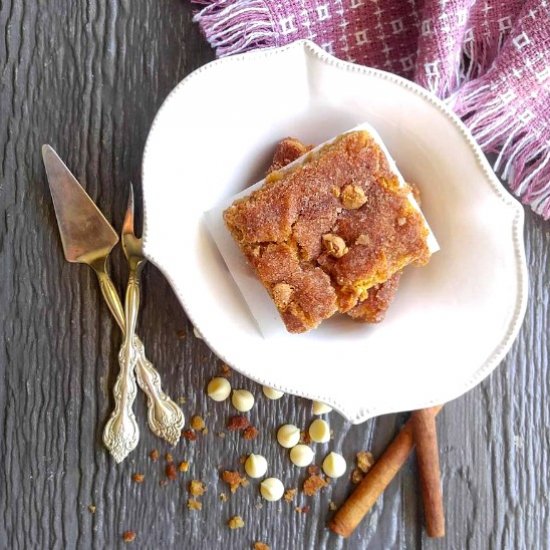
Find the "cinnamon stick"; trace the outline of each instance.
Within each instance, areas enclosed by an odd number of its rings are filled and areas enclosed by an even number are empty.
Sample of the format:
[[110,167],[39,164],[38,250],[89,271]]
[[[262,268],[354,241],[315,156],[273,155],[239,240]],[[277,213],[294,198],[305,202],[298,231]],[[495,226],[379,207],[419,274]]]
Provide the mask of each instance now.
[[[414,446],[412,419],[409,419],[405,425],[352,493],[336,513],[329,523],[329,528],[334,532],[344,537],[348,537],[354,530],[398,472],[407,459]],[[434,418],[442,407],[438,406],[427,409]]]
[[414,411],[411,417],[413,425],[413,436],[416,446],[416,452],[423,504],[427,536],[434,538],[444,537],[445,533],[445,522],[440,473],[439,456],[435,416],[425,409]]

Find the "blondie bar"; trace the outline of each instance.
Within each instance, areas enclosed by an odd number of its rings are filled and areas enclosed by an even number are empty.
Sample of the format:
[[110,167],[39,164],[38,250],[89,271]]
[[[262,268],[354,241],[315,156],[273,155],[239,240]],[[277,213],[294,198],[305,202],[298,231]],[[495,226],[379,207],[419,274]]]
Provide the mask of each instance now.
[[[379,144],[366,130],[355,130],[344,134],[306,155],[303,161],[289,167],[277,169],[266,178],[264,185],[249,195],[237,200],[224,213],[224,220],[231,233],[271,296],[290,332],[305,332],[339,311],[349,313],[358,303],[367,301],[370,289],[385,282],[410,263],[425,264],[430,256],[427,240],[429,230],[422,215],[410,195],[410,190],[391,169],[389,161]],[[278,162],[285,164],[284,154]]]

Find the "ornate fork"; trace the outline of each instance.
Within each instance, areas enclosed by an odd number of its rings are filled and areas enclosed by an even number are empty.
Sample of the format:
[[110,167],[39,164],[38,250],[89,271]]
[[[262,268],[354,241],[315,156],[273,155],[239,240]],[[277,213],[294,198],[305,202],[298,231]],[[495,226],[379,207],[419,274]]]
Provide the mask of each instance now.
[[[137,380],[139,385],[148,397],[148,420],[150,428],[156,435],[165,439],[174,446],[179,440],[184,423],[184,416],[179,406],[175,403],[162,391],[160,383],[160,376],[149,361],[145,359],[141,364],[141,368],[137,370]],[[126,296],[125,318],[126,336],[126,341],[133,343],[139,354],[143,359],[143,345],[135,335],[135,328],[140,300],[140,273],[146,261],[143,252],[142,238],[136,237],[134,226],[134,194],[133,187],[131,184],[127,208],[122,230],[122,246],[129,265],[129,278]]]
[[129,277],[125,300],[125,310],[117,313],[115,317],[121,316],[124,329],[124,340],[119,353],[120,372],[114,387],[115,409],[104,430],[104,442],[118,462],[124,459],[137,445],[139,438],[139,429],[132,410],[132,406],[136,393],[134,370],[136,370],[138,383],[148,398],[148,420],[151,431],[175,445],[179,439],[184,422],[182,410],[161,390],[159,374],[145,357],[143,345],[135,333],[140,301],[140,293],[139,280],[141,271],[146,261],[142,251],[142,239],[136,237],[134,229],[134,193],[131,185],[126,213],[122,229],[122,246],[129,265]]

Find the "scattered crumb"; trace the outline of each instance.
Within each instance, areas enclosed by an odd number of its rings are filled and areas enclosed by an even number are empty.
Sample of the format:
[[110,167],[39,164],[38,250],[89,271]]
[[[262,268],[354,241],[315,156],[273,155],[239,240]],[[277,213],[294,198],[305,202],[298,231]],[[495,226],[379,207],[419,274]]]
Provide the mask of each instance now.
[[136,483],[140,484],[143,483],[145,477],[144,474],[138,473],[134,473],[132,476],[132,480]]
[[263,508],[263,504],[261,502],[257,502],[255,506],[255,508],[259,510]]
[[233,530],[238,529],[244,527],[244,522],[241,516],[233,516],[233,517],[229,519],[228,524],[229,528]]
[[122,538],[125,543],[133,542],[136,538],[136,533],[133,531],[126,531],[122,533]]
[[311,443],[311,438],[308,431],[301,431],[300,434],[300,443],[305,444],[307,445]]
[[364,473],[367,473],[374,464],[375,460],[371,452],[365,451],[359,451],[356,456],[356,462],[358,469]]
[[298,490],[294,488],[292,489],[287,489],[284,494],[283,497],[285,501],[289,503],[293,501],[296,495],[297,491]]
[[308,513],[310,510],[310,506],[306,505],[302,507],[295,507],[295,511],[299,513]]
[[205,426],[202,430],[203,435],[207,435],[209,432],[208,428],[206,427]]
[[187,505],[188,509],[193,510],[202,510],[202,503],[196,499],[194,498],[189,498],[187,501]]
[[150,453],[149,456],[152,461],[156,462],[159,458],[159,452],[157,449],[153,449]]
[[197,436],[194,430],[188,429],[190,430],[183,430],[182,432],[182,436],[189,441],[195,441],[197,438]]
[[225,364],[222,364],[220,368],[221,375],[227,377],[231,376],[231,372],[232,372],[229,366]]
[[189,462],[187,461],[181,461],[178,466],[178,470],[181,472],[187,472],[189,468]]
[[222,480],[230,486],[231,493],[235,493],[239,487],[246,487],[249,483],[245,477],[241,476],[239,472],[235,471],[228,471],[226,470],[222,472]]
[[350,478],[353,484],[357,484],[363,479],[364,475],[364,474],[359,468],[355,468],[352,472]]
[[248,418],[242,415],[231,416],[228,420],[227,425],[227,429],[231,431],[242,430],[246,429],[250,424]]
[[196,338],[200,340],[203,340],[203,338],[200,332],[194,327],[193,328],[193,333]]
[[312,467],[308,467],[308,471],[311,475],[303,482],[303,492],[308,496],[312,496],[328,485],[328,483],[325,477],[316,473],[311,473],[315,471]]
[[185,339],[187,334],[186,331],[187,330],[181,329],[176,331],[176,335],[179,340],[181,340]]
[[219,431],[217,435],[221,438],[225,438],[226,436],[225,432],[221,431],[220,433]]
[[219,496],[220,500],[223,502],[227,502],[228,498],[229,498],[227,494],[222,492]]
[[258,541],[256,542],[255,542],[253,546],[253,550],[271,550],[270,547],[270,546],[263,542]]
[[166,479],[161,479],[159,482],[159,486],[162,487],[166,486],[168,484],[168,480]]
[[188,489],[191,495],[195,497],[202,496],[206,491],[206,487],[202,481],[196,480],[191,480],[188,485]]
[[181,396],[177,398],[177,403],[181,405],[182,405],[186,403],[186,397],[182,396]]
[[205,423],[202,417],[198,415],[196,415],[191,418],[190,424],[192,429],[193,428],[195,431],[199,431],[204,429],[205,427]]
[[88,504],[88,509],[91,514],[95,514],[96,510],[96,506],[92,504],[90,504],[89,506]]
[[171,463],[173,462],[173,455],[169,452],[165,454],[165,458],[166,462]]
[[173,481],[177,479],[177,469],[175,465],[171,462],[166,465],[165,472],[166,476],[169,480]]
[[337,506],[335,502],[331,500],[329,503],[329,510],[334,511],[337,509]]
[[310,475],[316,475],[320,473],[320,467],[316,465],[310,465],[307,470]]
[[259,433],[257,429],[253,426],[248,426],[243,432],[242,434],[244,439],[249,440],[255,439]]

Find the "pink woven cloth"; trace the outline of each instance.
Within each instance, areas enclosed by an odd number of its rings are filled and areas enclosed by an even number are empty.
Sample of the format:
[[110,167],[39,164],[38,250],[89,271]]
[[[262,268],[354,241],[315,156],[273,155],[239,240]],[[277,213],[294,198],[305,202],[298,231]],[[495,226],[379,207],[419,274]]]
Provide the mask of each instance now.
[[205,6],[194,17],[219,57],[253,49],[285,45],[297,39],[308,38],[339,58],[396,73],[417,82],[448,102],[469,127],[484,151],[498,154],[494,169],[504,177],[515,194],[546,219],[550,219],[550,0],[284,0],[196,0]]

